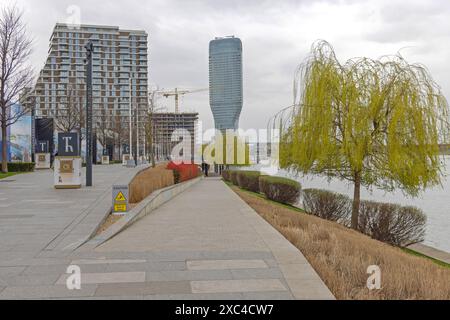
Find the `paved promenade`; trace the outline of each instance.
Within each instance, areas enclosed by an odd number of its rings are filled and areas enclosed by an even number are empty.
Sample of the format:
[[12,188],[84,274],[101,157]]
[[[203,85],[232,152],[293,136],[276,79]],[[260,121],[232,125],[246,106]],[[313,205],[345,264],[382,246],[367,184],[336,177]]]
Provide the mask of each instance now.
[[[58,228],[45,227],[43,233],[32,232],[33,226],[24,224],[22,231],[23,241],[2,250],[18,248],[39,253],[28,265],[10,263],[7,267],[1,257],[0,278],[0,299],[28,298],[77,299],[230,299],[333,299],[332,295],[306,260],[302,254],[217,178],[203,180],[165,204],[124,231],[94,250],[58,251],[47,257],[41,251],[55,238]],[[69,265],[78,265],[81,269],[82,290],[67,290],[66,285],[66,270]],[[60,205],[68,210],[76,205],[76,200],[69,196],[51,201],[75,201]],[[63,215],[56,224],[70,224],[70,219]],[[29,215],[33,214],[33,209],[27,209]],[[40,228],[47,224],[40,222]]]
[[[37,259],[63,255],[64,250],[70,252],[93,232],[111,205],[111,188],[112,184],[126,181],[142,168],[135,168],[131,169],[116,165],[103,166],[99,165],[93,168],[94,187],[69,190],[55,190],[53,186],[53,170],[47,170],[13,176],[5,179],[0,180],[0,289],[5,275],[15,275],[17,270],[32,263]],[[6,266],[12,269],[5,270]]]

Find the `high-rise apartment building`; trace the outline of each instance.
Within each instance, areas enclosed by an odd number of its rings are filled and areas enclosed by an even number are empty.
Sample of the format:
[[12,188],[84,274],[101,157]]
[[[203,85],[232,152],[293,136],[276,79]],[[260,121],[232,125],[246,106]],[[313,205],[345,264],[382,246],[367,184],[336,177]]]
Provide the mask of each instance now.
[[216,38],[209,43],[209,75],[210,97],[210,105],[213,115],[216,129],[222,130],[231,129],[238,129],[239,125],[239,119],[243,103],[243,85],[242,62],[242,44],[240,39],[233,36],[222,38]]
[[[145,112],[148,101],[148,63],[147,32],[139,30],[123,30],[118,27],[91,25],[72,26],[57,23],[51,36],[48,57],[37,81],[34,92],[37,117],[55,117],[56,122],[65,109],[74,104],[84,107],[85,103],[85,88],[86,68],[85,61],[86,51],[84,47],[88,40],[92,40],[94,45],[93,62],[93,103],[94,117],[107,117],[128,116],[131,97],[132,109],[140,112]],[[122,120],[127,121],[128,117]]]

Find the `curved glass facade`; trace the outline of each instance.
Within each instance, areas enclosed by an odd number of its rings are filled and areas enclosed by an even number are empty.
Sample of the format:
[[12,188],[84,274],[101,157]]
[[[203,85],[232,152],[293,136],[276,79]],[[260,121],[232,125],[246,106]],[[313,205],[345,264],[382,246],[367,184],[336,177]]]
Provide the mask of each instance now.
[[242,63],[242,44],[239,38],[230,37],[228,38],[217,38],[209,43],[209,76],[210,98],[210,105],[213,115],[216,129],[222,130],[229,129],[238,129],[239,125],[239,119],[243,103],[243,86]]

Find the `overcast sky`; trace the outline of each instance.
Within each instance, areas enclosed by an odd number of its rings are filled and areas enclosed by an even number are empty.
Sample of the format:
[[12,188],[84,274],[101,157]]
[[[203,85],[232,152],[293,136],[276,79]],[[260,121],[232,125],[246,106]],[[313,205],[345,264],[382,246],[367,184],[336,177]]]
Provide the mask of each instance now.
[[[292,84],[295,69],[308,53],[313,42],[318,39],[325,39],[333,45],[341,62],[352,57],[367,56],[373,58],[399,52],[410,62],[418,62],[426,65],[449,100],[450,92],[450,0],[389,0],[365,1],[361,0],[281,1],[231,0],[224,1],[178,0],[79,0],[2,0],[2,5],[15,2],[24,12],[29,31],[35,42],[32,62],[37,72],[42,68],[47,55],[49,38],[56,22],[65,22],[73,16],[73,6],[78,6],[81,14],[81,23],[114,25],[130,29],[145,29],[149,35],[149,78],[151,84],[167,89],[176,87],[194,89],[208,87],[208,42],[217,36],[236,35],[243,43],[244,89],[244,104],[240,123],[242,128],[265,128],[269,117],[283,107],[290,105],[293,101]],[[214,124],[209,106],[208,91],[183,97],[181,108],[185,111],[197,110],[206,129]],[[172,111],[174,107],[173,99],[167,100],[163,98],[160,102]]]

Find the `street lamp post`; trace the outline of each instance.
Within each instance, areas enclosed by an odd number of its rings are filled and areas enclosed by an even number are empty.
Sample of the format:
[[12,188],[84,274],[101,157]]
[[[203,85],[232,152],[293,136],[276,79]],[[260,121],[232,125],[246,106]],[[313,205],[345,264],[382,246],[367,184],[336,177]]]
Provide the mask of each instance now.
[[131,78],[130,76],[129,83],[129,88],[130,94],[128,103],[130,120],[130,137],[129,141],[130,149],[130,160],[133,156],[133,113],[131,99],[132,94],[131,89]]
[[136,165],[138,165],[138,163],[140,155],[139,136],[139,114],[138,103],[136,103]]
[[86,186],[92,186],[92,143],[93,145],[92,132],[93,125],[92,122],[92,65],[93,43],[90,39],[89,42],[85,45],[86,53],[87,70],[86,81]]

